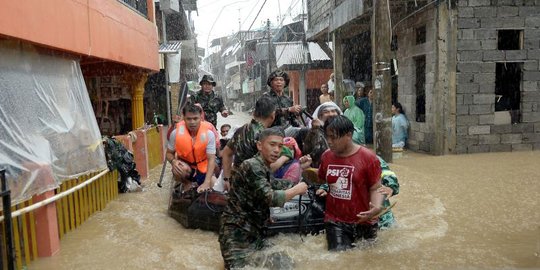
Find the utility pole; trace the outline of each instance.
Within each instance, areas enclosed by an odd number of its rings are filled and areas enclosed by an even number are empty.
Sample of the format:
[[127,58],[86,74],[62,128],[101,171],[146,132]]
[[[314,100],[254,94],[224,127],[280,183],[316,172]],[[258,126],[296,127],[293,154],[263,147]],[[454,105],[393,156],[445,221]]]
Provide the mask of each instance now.
[[270,74],[276,67],[275,61],[273,56],[274,54],[272,48],[271,34],[270,27],[270,21],[271,20],[267,19],[267,24],[268,42],[268,74]]
[[[165,79],[166,99],[167,105],[166,103],[167,113],[167,122],[169,126],[172,125],[171,116],[170,92],[169,84],[169,80],[167,66],[167,58],[165,54],[164,57],[164,63],[165,63],[164,67]],[[166,32],[166,14],[162,11],[161,10],[162,22],[162,28],[163,44],[166,45],[168,44]]]
[[[241,18],[240,9],[238,9],[239,14],[238,21],[239,28],[238,29],[238,38],[240,49],[239,49],[243,54],[244,52],[243,43],[243,39],[241,35]],[[240,92],[242,96],[243,94],[243,76],[241,66],[241,64],[238,64],[239,79],[240,83]],[[235,57],[235,61],[238,63],[238,60],[236,56]],[[254,102],[253,106],[254,108],[254,104],[255,104]]]
[[391,121],[392,117],[391,108],[391,59],[390,55],[391,33],[389,8],[388,1],[382,0],[375,0],[373,3],[373,9],[371,35],[372,47],[373,87],[374,95],[373,112],[374,140],[375,152],[387,162],[392,162],[392,130]]
[[308,43],[306,37],[306,20],[304,10],[304,0],[302,0],[302,35],[303,52],[304,50],[303,57],[304,57],[300,75],[299,96],[299,104],[303,107],[307,107],[307,85],[306,83],[307,71],[311,62],[311,57]]

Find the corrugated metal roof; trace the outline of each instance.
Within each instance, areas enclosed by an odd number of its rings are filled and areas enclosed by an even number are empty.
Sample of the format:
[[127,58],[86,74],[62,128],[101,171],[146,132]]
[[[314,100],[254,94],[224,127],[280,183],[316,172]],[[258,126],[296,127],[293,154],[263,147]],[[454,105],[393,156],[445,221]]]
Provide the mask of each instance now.
[[170,41],[166,44],[160,44],[159,49],[159,53],[162,54],[176,54],[180,52],[182,42],[178,41]]
[[[301,64],[307,62],[304,58],[305,51],[304,47],[301,42],[285,42],[283,43],[274,43],[276,48],[276,58],[277,66],[280,67],[287,64]],[[317,43],[308,42],[308,46],[312,61],[323,60],[330,60],[330,59]]]

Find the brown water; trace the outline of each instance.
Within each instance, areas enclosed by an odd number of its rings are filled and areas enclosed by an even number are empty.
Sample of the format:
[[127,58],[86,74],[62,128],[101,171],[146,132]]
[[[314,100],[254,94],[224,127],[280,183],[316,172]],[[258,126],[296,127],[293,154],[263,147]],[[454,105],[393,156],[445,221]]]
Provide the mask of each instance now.
[[[270,249],[284,251],[294,260],[296,269],[508,269],[527,268],[540,269],[540,213],[539,209],[540,181],[540,152],[496,153],[438,157],[406,152],[390,166],[397,174],[401,185],[400,194],[392,199],[398,202],[393,210],[398,220],[398,227],[379,233],[379,242],[373,247],[356,249],[344,252],[328,252],[324,235],[300,237],[296,235],[282,235],[271,239],[275,246]],[[162,190],[156,186],[161,167],[153,169],[142,193],[122,194],[103,211],[95,214],[77,230],[69,233],[61,242],[61,252],[54,257],[41,259],[31,263],[30,269],[222,269],[223,265],[216,233],[185,229],[166,214],[168,199],[168,182]]]

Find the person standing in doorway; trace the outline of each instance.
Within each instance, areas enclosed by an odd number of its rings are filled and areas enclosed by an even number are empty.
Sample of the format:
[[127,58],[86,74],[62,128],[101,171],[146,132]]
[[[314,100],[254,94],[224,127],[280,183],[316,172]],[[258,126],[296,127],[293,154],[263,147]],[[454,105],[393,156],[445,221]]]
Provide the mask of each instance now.
[[408,131],[409,123],[406,117],[401,104],[399,102],[392,104],[392,148],[403,148],[406,144],[408,136]]

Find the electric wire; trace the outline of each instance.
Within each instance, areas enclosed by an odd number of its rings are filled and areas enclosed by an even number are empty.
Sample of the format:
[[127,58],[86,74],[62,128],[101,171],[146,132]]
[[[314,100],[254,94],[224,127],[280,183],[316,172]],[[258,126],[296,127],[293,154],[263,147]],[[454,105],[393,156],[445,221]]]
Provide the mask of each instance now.
[[[282,49],[280,54],[278,58],[276,58],[275,51],[275,50],[272,51],[273,55],[276,60],[276,66],[277,64],[277,63],[281,58],[286,49],[290,44],[288,41]],[[297,5],[300,0],[296,0],[295,2],[291,2],[287,11],[286,14],[290,15],[292,11],[293,8]],[[280,23],[279,28],[281,28],[284,20],[285,20],[286,16],[287,15],[284,15]],[[292,34],[296,36],[295,32],[289,27],[291,26],[287,26],[291,32]],[[302,20],[304,20],[303,15],[304,15],[303,10],[303,5],[302,8]],[[299,34],[303,34],[305,33],[301,33]]]
[[422,7],[413,12],[402,19],[395,24],[392,28],[392,30],[396,28],[397,26],[398,25],[410,17],[418,13],[426,8],[431,5],[435,3],[437,3],[441,1],[439,0],[433,0],[432,2],[428,3]]

